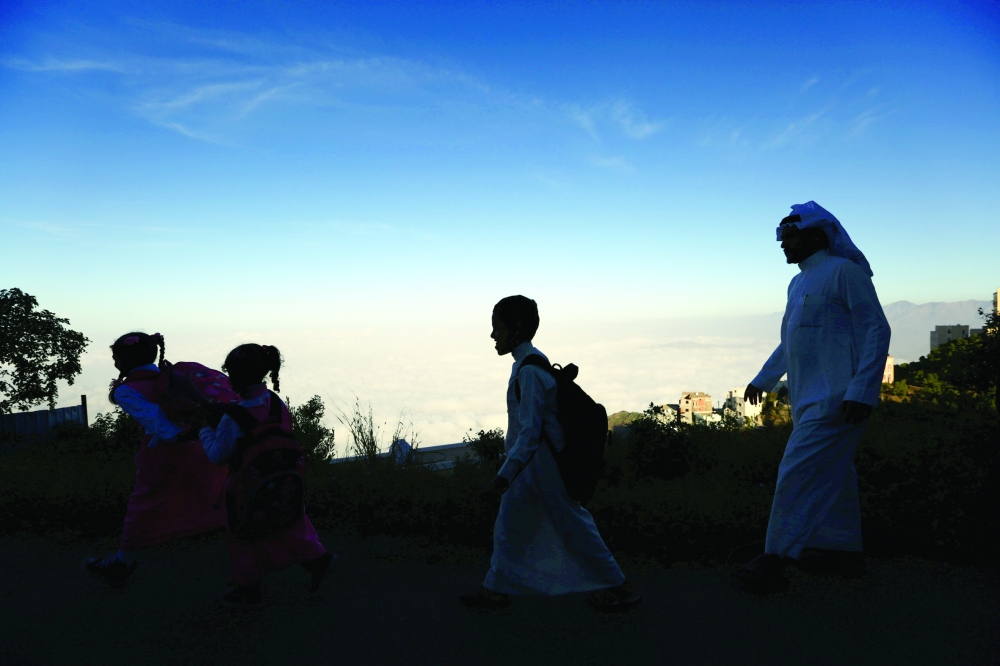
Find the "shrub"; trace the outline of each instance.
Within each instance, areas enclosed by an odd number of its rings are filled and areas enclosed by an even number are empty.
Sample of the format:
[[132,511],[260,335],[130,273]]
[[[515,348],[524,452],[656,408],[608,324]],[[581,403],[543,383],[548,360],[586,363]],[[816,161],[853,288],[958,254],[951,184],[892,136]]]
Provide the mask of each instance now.
[[504,430],[500,428],[487,430],[481,430],[473,436],[471,428],[463,438],[463,442],[467,444],[474,451],[474,461],[498,472],[506,458]]
[[631,479],[652,477],[666,480],[682,476],[687,473],[690,466],[688,459],[688,439],[682,425],[675,421],[667,421],[662,407],[651,404],[640,417],[628,424],[628,433],[623,442],[626,452],[623,456],[616,456],[613,460],[624,466],[619,475],[611,474],[619,479],[622,475]]

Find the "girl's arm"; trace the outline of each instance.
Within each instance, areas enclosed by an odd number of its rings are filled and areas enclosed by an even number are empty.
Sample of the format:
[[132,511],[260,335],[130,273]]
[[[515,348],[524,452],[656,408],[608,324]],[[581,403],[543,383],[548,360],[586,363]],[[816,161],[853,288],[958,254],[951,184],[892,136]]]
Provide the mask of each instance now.
[[206,427],[201,429],[199,435],[204,451],[211,462],[218,465],[225,464],[233,454],[237,440],[243,435],[242,428],[228,415],[224,415],[216,428]]
[[147,434],[153,435],[148,447],[153,448],[162,441],[169,443],[175,442],[184,429],[169,420],[159,405],[150,402],[139,393],[125,384],[116,389],[114,395],[116,403],[142,426]]

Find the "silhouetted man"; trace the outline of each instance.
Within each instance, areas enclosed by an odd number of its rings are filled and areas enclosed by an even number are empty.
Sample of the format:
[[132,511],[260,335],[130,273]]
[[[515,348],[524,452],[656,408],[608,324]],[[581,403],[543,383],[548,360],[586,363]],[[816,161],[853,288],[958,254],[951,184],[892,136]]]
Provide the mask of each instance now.
[[787,583],[781,570],[788,561],[815,572],[859,574],[864,572],[857,477],[853,461],[866,419],[877,404],[891,333],[871,280],[872,272],[863,254],[854,245],[838,219],[814,202],[792,206],[792,214],[781,221],[777,234],[788,263],[799,264],[800,273],[790,282],[780,344],[745,391],[745,399],[756,405],[786,372],[794,427],[781,462],[767,532],[765,553],[737,571],[748,590],[763,593],[783,588]]

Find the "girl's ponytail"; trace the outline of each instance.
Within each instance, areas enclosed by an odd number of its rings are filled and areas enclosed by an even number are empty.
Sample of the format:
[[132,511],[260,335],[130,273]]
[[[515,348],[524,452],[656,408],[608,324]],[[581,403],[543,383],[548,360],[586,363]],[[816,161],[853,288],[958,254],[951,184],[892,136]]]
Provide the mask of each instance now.
[[165,342],[164,338],[162,334],[157,332],[150,336],[151,340],[156,344],[159,349],[159,360],[158,365],[162,365],[165,360]]
[[280,389],[279,378],[279,374],[281,363],[281,357],[280,352],[276,347],[269,345],[265,345],[261,347],[264,354],[265,366],[270,373],[272,385],[272,390],[277,393]]

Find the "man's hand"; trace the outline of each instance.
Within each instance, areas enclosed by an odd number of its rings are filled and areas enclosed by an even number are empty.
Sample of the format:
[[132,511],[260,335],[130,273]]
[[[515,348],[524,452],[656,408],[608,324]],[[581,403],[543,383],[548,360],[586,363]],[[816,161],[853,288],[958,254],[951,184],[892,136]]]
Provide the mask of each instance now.
[[851,424],[860,424],[871,415],[873,408],[869,405],[854,401],[844,400],[841,407],[842,411],[845,415],[845,420]]
[[509,488],[509,483],[503,476],[497,476],[488,484],[483,489],[484,494],[500,496]]
[[744,399],[752,405],[756,405],[763,400],[764,391],[751,384],[749,384],[745,390]]

